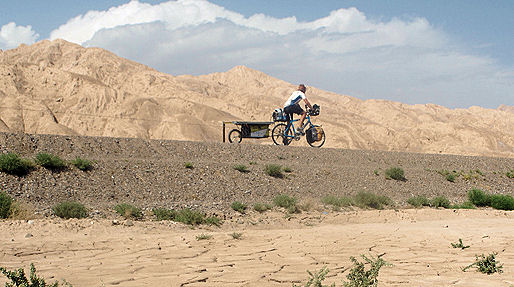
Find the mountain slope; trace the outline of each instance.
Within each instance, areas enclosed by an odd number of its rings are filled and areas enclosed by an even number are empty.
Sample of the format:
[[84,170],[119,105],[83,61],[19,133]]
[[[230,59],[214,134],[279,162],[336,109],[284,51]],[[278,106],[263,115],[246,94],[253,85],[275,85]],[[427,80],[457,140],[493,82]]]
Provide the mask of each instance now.
[[[240,66],[223,73],[217,73],[201,76],[174,76],[162,73],[143,65],[119,57],[105,50],[97,48],[86,48],[60,40],[39,42],[31,46],[23,46],[0,53],[0,131],[49,134],[127,137],[204,141],[221,141],[221,121],[241,120],[260,121],[269,120],[273,109],[280,107],[296,85],[273,78],[261,72]],[[322,124],[328,136],[327,147],[436,153],[514,157],[514,114],[507,105],[496,110],[473,107],[469,109],[450,109],[435,105],[411,105],[381,100],[362,100],[309,87],[307,93],[310,101],[321,105],[321,115],[315,119],[315,123]],[[271,144],[270,138],[253,142]],[[293,145],[306,145],[303,140]]]

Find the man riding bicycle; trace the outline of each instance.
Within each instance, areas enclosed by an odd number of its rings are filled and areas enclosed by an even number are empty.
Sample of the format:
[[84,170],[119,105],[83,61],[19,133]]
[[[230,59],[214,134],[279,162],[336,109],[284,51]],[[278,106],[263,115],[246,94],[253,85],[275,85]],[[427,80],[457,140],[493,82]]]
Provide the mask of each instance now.
[[299,126],[297,129],[298,133],[304,134],[304,126],[303,124],[307,114],[300,106],[299,103],[303,99],[305,103],[310,109],[314,109],[310,103],[307,99],[305,94],[306,88],[304,84],[300,84],[297,90],[293,92],[286,102],[284,106],[284,113],[286,113],[290,122],[293,118],[292,117],[293,113],[296,114],[301,115]]

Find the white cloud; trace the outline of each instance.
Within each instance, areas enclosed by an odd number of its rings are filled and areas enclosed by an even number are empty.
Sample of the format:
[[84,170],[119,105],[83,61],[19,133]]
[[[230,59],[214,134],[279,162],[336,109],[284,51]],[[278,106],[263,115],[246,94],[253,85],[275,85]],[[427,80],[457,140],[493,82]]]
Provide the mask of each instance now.
[[294,17],[279,19],[261,14],[246,17],[204,0],[179,0],[152,5],[135,1],[104,11],[92,11],[74,18],[51,33],[51,39],[61,38],[88,46],[103,47],[119,55],[151,66],[161,71],[173,74],[203,74],[227,70],[236,65],[246,65],[290,82],[303,82],[320,88],[363,98],[382,98],[409,103],[434,103],[451,107],[465,107],[476,105],[494,108],[500,104],[514,105],[512,69],[501,68],[493,59],[467,54],[443,32],[433,27],[426,19],[416,18],[407,20],[373,21],[356,8],[341,9],[331,12],[328,16],[309,22],[300,22]]
[[10,49],[15,48],[21,44],[32,44],[38,39],[39,35],[33,31],[31,26],[17,26],[15,22],[11,22],[2,26],[0,30],[0,49]]

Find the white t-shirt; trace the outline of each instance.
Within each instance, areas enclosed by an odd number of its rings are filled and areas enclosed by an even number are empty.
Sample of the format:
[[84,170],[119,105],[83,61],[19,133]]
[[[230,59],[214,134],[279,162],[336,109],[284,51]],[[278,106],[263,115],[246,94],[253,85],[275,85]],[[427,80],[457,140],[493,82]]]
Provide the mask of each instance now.
[[284,106],[285,107],[286,107],[297,104],[299,101],[306,98],[305,94],[301,91],[296,91],[294,92],[293,92],[286,102]]

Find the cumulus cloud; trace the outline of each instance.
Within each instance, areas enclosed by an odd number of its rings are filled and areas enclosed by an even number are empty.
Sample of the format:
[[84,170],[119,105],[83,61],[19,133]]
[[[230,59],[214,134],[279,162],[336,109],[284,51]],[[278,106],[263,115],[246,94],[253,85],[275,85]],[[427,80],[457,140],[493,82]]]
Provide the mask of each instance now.
[[10,49],[15,48],[19,45],[23,43],[24,44],[32,44],[40,37],[37,33],[33,31],[31,26],[17,26],[15,22],[11,22],[2,26],[0,30],[0,49]]
[[328,16],[308,22],[302,22],[293,17],[279,19],[261,14],[247,17],[204,0],[177,0],[154,5],[134,1],[105,11],[92,11],[74,18],[51,33],[51,39],[61,38],[87,46],[103,47],[121,56],[146,64],[161,71],[173,74],[203,74],[228,70],[237,65],[246,65],[292,83],[303,82],[316,87],[362,98],[383,98],[411,104],[420,103],[434,103],[451,107],[465,107],[476,105],[494,108],[500,104],[514,104],[511,93],[514,87],[512,70],[500,67],[493,59],[467,54],[442,31],[435,28],[425,19],[421,18],[372,21],[356,8],[341,9],[331,12]]

